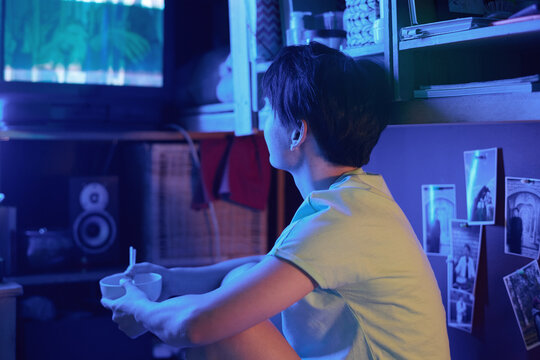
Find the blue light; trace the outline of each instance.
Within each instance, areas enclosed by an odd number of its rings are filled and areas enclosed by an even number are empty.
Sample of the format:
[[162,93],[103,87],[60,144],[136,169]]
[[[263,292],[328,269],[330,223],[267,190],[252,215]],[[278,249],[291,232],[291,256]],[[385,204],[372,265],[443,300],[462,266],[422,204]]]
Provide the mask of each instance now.
[[6,130],[7,128],[7,127],[4,121],[4,108],[6,104],[6,100],[4,99],[0,99],[0,130]]
[[474,192],[473,185],[475,184],[477,175],[478,163],[480,156],[480,151],[475,151],[471,165],[467,187],[467,207],[468,219],[472,219],[472,214],[474,198]]
[[429,185],[429,205],[430,203],[429,212],[429,221],[430,223],[434,223],[435,219],[435,186],[431,185],[430,187]]

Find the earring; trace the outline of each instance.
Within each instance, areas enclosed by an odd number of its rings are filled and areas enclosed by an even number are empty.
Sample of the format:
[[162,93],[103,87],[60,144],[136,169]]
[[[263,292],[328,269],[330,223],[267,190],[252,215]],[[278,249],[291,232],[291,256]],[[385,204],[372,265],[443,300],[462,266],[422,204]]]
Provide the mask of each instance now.
[[296,131],[293,131],[291,138],[290,150],[293,151],[299,143],[300,133],[298,130],[294,130]]

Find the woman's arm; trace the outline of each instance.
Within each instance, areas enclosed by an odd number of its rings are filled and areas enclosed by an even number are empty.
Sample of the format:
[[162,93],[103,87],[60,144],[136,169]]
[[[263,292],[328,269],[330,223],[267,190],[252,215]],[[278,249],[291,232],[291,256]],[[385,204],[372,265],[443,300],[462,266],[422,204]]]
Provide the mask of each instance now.
[[137,288],[126,282],[127,295],[114,301],[103,299],[103,304],[116,312],[133,314],[138,321],[143,323],[146,328],[168,344],[181,347],[191,347],[211,344],[239,333],[260,323],[290,306],[312,291],[316,285],[306,274],[293,265],[272,256],[266,256],[264,260],[215,290],[204,294],[182,296],[158,303],[150,302]]
[[161,299],[167,299],[173,296],[177,296],[191,294],[199,294],[209,292],[220,286],[222,281],[226,275],[234,269],[248,263],[256,264],[264,258],[264,255],[251,256],[227,260],[216,264],[198,267],[188,267],[166,268],[162,266],[146,262],[137,264],[125,271],[126,275],[131,276],[137,273],[146,273],[153,272],[161,274],[163,279],[163,287]]

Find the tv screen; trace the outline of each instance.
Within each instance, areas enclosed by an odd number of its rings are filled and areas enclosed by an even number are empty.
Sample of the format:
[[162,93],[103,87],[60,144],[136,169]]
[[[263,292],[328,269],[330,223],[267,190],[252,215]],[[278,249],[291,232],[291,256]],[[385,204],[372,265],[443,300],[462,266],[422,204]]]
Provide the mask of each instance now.
[[7,82],[57,83],[148,87],[163,87],[164,0],[4,0],[4,37],[3,80]]

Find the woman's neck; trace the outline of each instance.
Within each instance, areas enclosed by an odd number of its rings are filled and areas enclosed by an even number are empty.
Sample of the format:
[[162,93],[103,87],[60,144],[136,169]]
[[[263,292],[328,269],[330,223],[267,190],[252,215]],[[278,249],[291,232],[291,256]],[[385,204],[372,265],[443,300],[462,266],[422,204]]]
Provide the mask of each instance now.
[[296,185],[304,199],[313,191],[328,189],[340,176],[347,172],[357,169],[356,167],[339,165],[333,164],[321,158],[316,158],[311,161],[304,164],[293,172],[292,173]]

